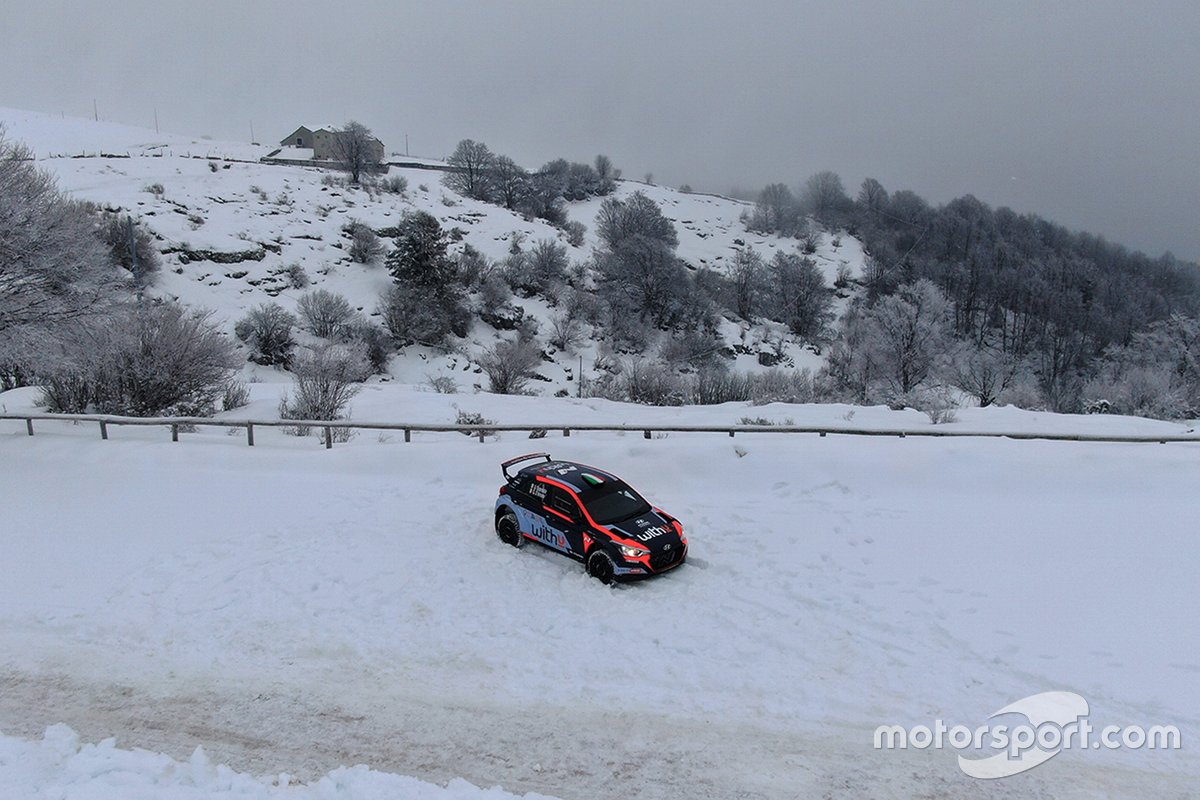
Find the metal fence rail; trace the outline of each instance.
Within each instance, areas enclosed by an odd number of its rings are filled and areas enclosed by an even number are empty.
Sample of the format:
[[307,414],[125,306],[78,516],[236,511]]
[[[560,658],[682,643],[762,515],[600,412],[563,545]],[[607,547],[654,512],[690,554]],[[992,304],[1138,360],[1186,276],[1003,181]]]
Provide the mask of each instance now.
[[34,421],[55,421],[98,424],[101,439],[108,439],[108,426],[156,426],[169,428],[173,441],[178,441],[180,430],[203,426],[246,429],[247,444],[253,447],[255,428],[303,428],[323,430],[325,448],[333,448],[333,430],[377,430],[404,431],[404,441],[409,443],[413,432],[456,432],[476,436],[481,443],[492,432],[561,431],[563,436],[570,436],[573,431],[640,432],[648,440],[656,433],[721,433],[733,437],[737,434],[771,433],[895,437],[979,437],[1082,442],[1141,443],[1200,442],[1200,434],[1178,435],[1115,435],[977,431],[940,428],[888,429],[813,427],[786,425],[631,425],[609,424],[434,424],[337,420],[236,420],[201,417],[170,417],[148,418],[90,414],[0,414],[0,420],[24,421],[29,437],[35,434]]

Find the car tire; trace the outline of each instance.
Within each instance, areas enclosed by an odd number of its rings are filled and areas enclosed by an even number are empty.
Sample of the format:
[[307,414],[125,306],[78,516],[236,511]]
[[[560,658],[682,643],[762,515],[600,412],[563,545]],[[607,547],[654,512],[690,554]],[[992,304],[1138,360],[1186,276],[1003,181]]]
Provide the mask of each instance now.
[[606,585],[612,584],[615,579],[615,563],[609,554],[600,549],[595,549],[588,557],[586,564],[586,571],[589,576],[595,578]]
[[515,514],[509,511],[497,517],[496,522],[496,534],[501,541],[516,548],[520,548],[524,543],[524,536],[520,533],[519,523]]

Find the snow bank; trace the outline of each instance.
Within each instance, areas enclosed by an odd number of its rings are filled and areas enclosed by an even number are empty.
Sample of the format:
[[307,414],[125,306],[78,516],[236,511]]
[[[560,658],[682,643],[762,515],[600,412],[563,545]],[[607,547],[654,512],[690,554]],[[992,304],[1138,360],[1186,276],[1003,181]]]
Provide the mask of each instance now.
[[[458,779],[443,787],[409,777],[373,771],[364,766],[340,768],[313,782],[304,785],[284,774],[271,779],[252,777],[212,763],[201,747],[185,763],[150,751],[120,749],[113,738],[94,744],[81,744],[78,734],[62,724],[49,727],[39,742],[0,735],[0,797],[25,800],[238,800],[496,800],[519,797],[497,788],[483,789]],[[553,800],[543,795],[526,794],[527,800]]]

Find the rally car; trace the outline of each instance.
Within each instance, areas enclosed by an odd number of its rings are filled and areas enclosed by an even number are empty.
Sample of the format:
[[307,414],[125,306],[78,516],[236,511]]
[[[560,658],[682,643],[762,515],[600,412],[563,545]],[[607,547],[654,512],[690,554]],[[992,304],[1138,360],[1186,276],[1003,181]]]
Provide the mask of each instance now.
[[[616,475],[578,463],[554,460],[546,453],[532,453],[508,460],[500,466],[507,484],[501,487],[495,505],[495,529],[500,541],[519,548],[529,539],[584,563],[587,574],[605,583],[648,577],[681,566],[687,557],[688,542],[680,522],[662,510],[652,506]],[[509,468],[523,461],[540,460],[510,475]]]

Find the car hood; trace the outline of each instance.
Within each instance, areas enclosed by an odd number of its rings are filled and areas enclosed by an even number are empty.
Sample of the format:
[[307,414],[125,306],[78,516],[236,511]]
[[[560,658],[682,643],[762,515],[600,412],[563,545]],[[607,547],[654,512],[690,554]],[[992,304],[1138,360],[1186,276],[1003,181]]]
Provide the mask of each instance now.
[[679,545],[680,538],[674,526],[666,519],[652,510],[640,515],[605,527],[618,536],[634,541],[654,552],[659,552],[669,548],[673,549]]

